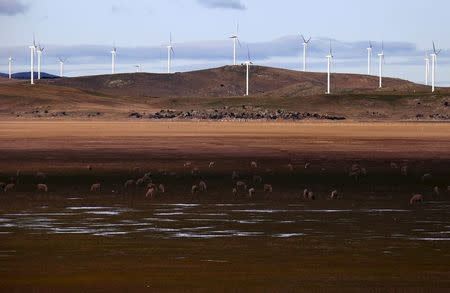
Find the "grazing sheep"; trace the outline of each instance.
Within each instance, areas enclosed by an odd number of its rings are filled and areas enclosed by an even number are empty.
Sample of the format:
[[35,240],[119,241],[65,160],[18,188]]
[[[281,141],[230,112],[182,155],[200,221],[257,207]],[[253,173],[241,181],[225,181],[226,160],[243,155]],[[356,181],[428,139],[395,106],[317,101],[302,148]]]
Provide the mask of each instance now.
[[192,166],[192,162],[186,162],[182,165],[184,166],[182,167],[189,168]]
[[307,199],[309,190],[308,189],[304,189],[303,194],[303,198],[306,199]]
[[10,183],[6,185],[4,189],[4,192],[10,192],[14,191],[16,186],[15,185],[14,183]]
[[198,185],[199,191],[205,193],[207,192],[207,186],[205,181],[200,181]]
[[231,177],[233,181],[238,180],[239,179],[239,175],[235,170],[234,172],[233,170],[232,175]]
[[147,189],[154,188],[152,189],[156,189],[156,185],[154,183],[150,183],[147,185]]
[[432,181],[433,177],[431,174],[427,173],[428,174],[424,174],[421,178],[421,181],[425,184],[430,183]]
[[42,192],[47,193],[48,191],[48,186],[45,184],[37,184],[36,188],[37,190],[37,192]]
[[209,164],[209,168],[214,168],[215,166],[215,162],[213,161],[212,160]]
[[270,184],[265,184],[264,187],[264,192],[266,195],[266,196],[270,195],[273,191],[272,185]]
[[290,172],[294,172],[294,166],[293,165],[289,163],[287,166],[287,167]]
[[238,191],[236,187],[232,188],[232,193],[234,197],[237,197],[238,195]]
[[158,189],[160,193],[165,193],[166,190],[164,185],[163,184],[159,184]]
[[256,192],[255,188],[250,188],[248,191],[248,197],[250,198],[254,198],[256,194]]
[[129,180],[127,180],[124,184],[124,188],[127,189],[131,188],[132,187],[135,185],[135,181],[131,179]]
[[419,203],[423,203],[424,199],[423,195],[419,194],[416,194],[412,196],[409,202],[410,205],[414,205]]
[[93,183],[90,189],[91,192],[100,192],[101,190],[101,184],[99,183],[95,183],[94,185]]
[[247,185],[242,181],[238,181],[237,183],[236,181],[236,188],[238,191],[239,192],[246,193],[247,189]]
[[440,190],[438,186],[435,186],[433,189],[432,195],[434,196],[432,197],[439,197],[440,193]]
[[307,189],[304,189],[303,194],[303,198],[306,200],[315,200],[315,198],[314,194],[311,190]]
[[250,167],[255,169],[258,168],[258,164],[254,161],[253,160],[250,164]]
[[136,186],[143,186],[146,182],[146,178],[142,177],[144,178],[139,178],[136,182]]
[[35,176],[38,181],[41,182],[45,181],[47,176],[46,175],[45,173],[41,172],[37,172]]
[[262,184],[263,179],[262,178],[262,177],[258,175],[254,175],[253,178],[253,182],[256,184]]
[[306,162],[304,166],[304,169],[308,169],[311,165],[311,163],[310,162]]
[[408,176],[408,166],[405,165],[401,167],[400,171],[402,176]]
[[398,167],[397,163],[393,162],[390,163],[390,168],[393,169],[398,169]]
[[337,200],[339,195],[338,191],[337,190],[333,190],[331,193],[330,199],[335,200]]
[[193,185],[191,188],[191,194],[193,195],[197,195],[198,191],[199,191],[199,187],[197,185]]
[[315,200],[316,198],[313,192],[311,191],[309,191],[308,194],[308,199],[311,200]]
[[157,190],[154,188],[152,187],[148,189],[146,193],[146,198],[151,197],[149,198],[154,198],[156,196]]

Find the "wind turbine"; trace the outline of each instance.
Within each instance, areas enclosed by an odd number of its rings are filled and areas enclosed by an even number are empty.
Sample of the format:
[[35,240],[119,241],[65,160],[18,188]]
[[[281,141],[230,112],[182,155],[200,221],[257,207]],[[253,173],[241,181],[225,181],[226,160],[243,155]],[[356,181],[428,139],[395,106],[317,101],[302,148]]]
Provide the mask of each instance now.
[[385,58],[384,51],[384,42],[382,42],[382,48],[381,53],[378,54],[379,58],[379,88],[382,88],[383,70],[383,67]]
[[425,56],[425,85],[428,86],[429,82],[430,63],[430,60],[426,51]]
[[369,47],[367,48],[368,54],[368,75],[371,75],[372,60],[373,52],[373,46],[371,42],[369,40]]
[[246,65],[246,92],[245,96],[249,96],[249,77],[250,65],[254,64],[251,62],[250,53],[248,46],[247,47],[247,60],[244,64]]
[[310,36],[307,40],[302,34],[301,37],[303,41],[303,72],[306,72],[306,68],[307,50],[308,46],[311,40],[311,38]]
[[112,51],[110,52],[112,57],[112,74],[115,74],[116,68],[116,62],[117,48],[114,46]]
[[436,74],[437,56],[440,54],[441,50],[436,50],[436,47],[434,41],[433,42],[433,53],[431,54],[432,60],[432,92],[435,92],[435,84]]
[[140,73],[141,71],[141,65],[140,64],[135,66],[136,70],[136,73]]
[[8,69],[9,79],[13,78],[12,77],[12,64],[14,60],[12,57],[9,57],[8,60]]
[[233,41],[233,65],[236,65],[236,44],[240,44],[238,45],[241,46],[238,35],[239,31],[239,24],[237,24],[236,27],[236,33],[230,36],[230,40],[231,38]]
[[37,70],[38,72],[38,80],[42,79],[41,78],[41,64],[42,54],[44,50],[44,47],[43,47],[39,44],[37,47],[38,66]]
[[63,58],[59,57],[58,60],[58,61],[60,65],[60,77],[62,78],[64,74],[64,64],[67,60],[67,58]]
[[332,51],[331,40],[330,41],[329,54],[326,56],[327,60],[327,90],[326,94],[331,94],[331,63],[334,56],[333,55]]
[[167,69],[167,73],[170,74],[171,72],[171,66],[172,58],[172,54],[174,54],[174,50],[172,44],[172,35],[170,32],[170,36],[169,45],[167,47],[168,52]]
[[31,45],[29,46],[30,50],[30,82],[33,86],[34,82],[34,56],[36,52],[36,46],[35,39],[33,36],[33,45]]

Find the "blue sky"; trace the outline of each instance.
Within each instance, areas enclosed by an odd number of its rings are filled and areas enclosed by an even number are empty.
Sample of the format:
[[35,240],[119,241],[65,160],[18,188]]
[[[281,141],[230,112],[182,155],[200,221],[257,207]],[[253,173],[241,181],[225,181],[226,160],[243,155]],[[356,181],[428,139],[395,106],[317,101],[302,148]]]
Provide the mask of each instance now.
[[[423,83],[424,51],[430,49],[432,39],[444,50],[439,58],[438,79],[440,84],[450,84],[450,52],[445,49],[450,47],[448,12],[450,8],[450,1],[442,0],[398,0],[394,1],[334,0],[305,1],[301,0],[169,0],[133,1],[111,0],[0,0],[0,72],[6,72],[7,56],[12,55],[16,59],[14,67],[16,71],[27,70],[29,45],[34,31],[37,40],[46,46],[44,58],[44,70],[51,73],[58,72],[57,56],[67,57],[66,74],[70,76],[109,73],[110,69],[110,50],[114,43],[118,47],[117,68],[118,72],[133,72],[135,64],[142,64],[144,71],[153,72],[164,72],[166,53],[164,46],[172,32],[175,50],[173,70],[182,71],[226,65],[231,62],[231,42],[227,37],[234,32],[236,21],[240,24],[239,36],[243,45],[238,55],[241,62],[245,57],[247,44],[255,64],[296,69],[300,67],[300,33],[313,37],[310,55],[310,70],[325,71],[325,56],[329,39],[333,40],[335,60],[334,71],[361,73],[366,71],[366,50],[368,39],[375,42],[375,56],[379,48],[379,42],[384,39],[386,46],[386,74]],[[378,61],[374,58],[374,68]]]

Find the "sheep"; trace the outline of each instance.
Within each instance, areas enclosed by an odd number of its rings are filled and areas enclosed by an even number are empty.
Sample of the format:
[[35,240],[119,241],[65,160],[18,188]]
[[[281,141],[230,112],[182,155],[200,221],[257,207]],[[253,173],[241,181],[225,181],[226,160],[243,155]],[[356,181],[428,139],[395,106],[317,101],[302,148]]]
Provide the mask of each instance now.
[[314,194],[311,190],[307,189],[304,189],[303,194],[303,198],[307,200],[315,200],[315,198]]
[[38,182],[43,182],[45,181],[47,176],[46,175],[45,173],[41,172],[37,172],[35,176]]
[[93,183],[90,189],[91,192],[100,192],[101,190],[101,184],[99,183],[95,183],[94,185]]
[[287,167],[290,172],[294,172],[294,166],[293,165],[289,163],[287,166]]
[[4,189],[4,192],[10,192],[14,191],[16,187],[14,183],[10,183],[6,185]]
[[145,184],[146,180],[144,177],[143,178],[139,178],[136,182],[136,186],[143,186]]
[[398,169],[398,167],[397,163],[393,162],[390,163],[390,168],[393,169]]
[[330,199],[334,200],[337,200],[339,196],[339,194],[337,190],[334,190],[331,192]]
[[248,197],[250,198],[254,198],[256,194],[256,192],[255,188],[250,188],[248,191]]
[[135,181],[131,179],[129,180],[127,180],[124,184],[124,188],[126,189],[130,188],[135,185]]
[[424,199],[423,195],[419,194],[416,194],[412,196],[409,202],[410,205],[414,205],[419,203],[423,203]]
[[427,173],[425,174],[421,177],[421,181],[425,184],[430,183],[428,182],[432,181],[433,177],[431,174]]
[[36,188],[37,192],[42,192],[47,193],[48,191],[48,186],[45,184],[37,184]]
[[270,184],[264,184],[264,190],[263,188],[265,195],[266,193],[266,196],[270,195],[273,191],[272,185]]
[[145,198],[151,197],[149,198],[154,198],[156,196],[157,190],[154,188],[152,187],[148,189],[145,196],[147,197]]
[[306,162],[304,166],[304,169],[308,169],[311,165],[311,163],[310,162]]
[[91,165],[87,165],[87,167],[86,167],[88,171],[92,171],[92,166]]
[[209,164],[209,168],[214,168],[215,166],[215,162],[213,161],[212,160]]
[[358,164],[353,164],[349,173],[349,176],[353,178],[355,181],[359,181],[359,179],[367,174],[367,169]]
[[435,197],[439,197],[440,193],[440,190],[438,186],[435,186],[433,189],[432,195]]
[[184,166],[182,167],[189,168],[192,166],[192,162],[186,162],[182,165]]
[[163,184],[159,184],[158,189],[159,192],[161,193],[165,193],[166,190],[164,185]]
[[258,184],[262,184],[263,179],[262,178],[262,177],[258,175],[254,175],[253,178],[253,183]]
[[233,171],[231,177],[233,181],[240,179],[239,178],[239,174],[235,171]]
[[234,197],[237,197],[238,195],[238,191],[236,187],[233,187],[232,189],[232,193]]
[[156,184],[152,183],[150,183],[147,185],[147,189],[154,188],[152,189],[156,189]]
[[308,199],[311,200],[315,200],[316,198],[313,192],[311,191],[309,191],[308,194]]
[[243,181],[239,181],[237,182],[236,183],[236,188],[238,191],[239,192],[245,193],[247,190],[247,186]]
[[200,172],[199,168],[194,168],[191,170],[191,174],[194,176],[198,176],[200,173]]
[[408,176],[408,167],[409,166],[405,165],[401,167],[400,171],[402,176]]
[[207,191],[207,187],[206,182],[202,181],[200,181],[198,185],[198,188],[200,192],[206,193]]
[[257,169],[258,167],[258,166],[257,162],[253,161],[250,163],[250,167],[254,169]]
[[197,195],[198,191],[199,191],[199,187],[197,185],[193,185],[191,188],[191,194],[193,195]]

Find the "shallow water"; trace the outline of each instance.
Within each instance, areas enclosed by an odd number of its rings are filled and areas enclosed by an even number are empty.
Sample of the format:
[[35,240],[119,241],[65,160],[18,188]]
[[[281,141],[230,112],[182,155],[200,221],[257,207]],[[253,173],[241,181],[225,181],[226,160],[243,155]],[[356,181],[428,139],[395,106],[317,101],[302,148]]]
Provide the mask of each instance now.
[[[399,208],[386,202],[381,203],[371,202],[372,206],[354,207],[356,203],[348,202],[332,208],[318,207],[311,203],[291,204],[256,203],[159,203],[139,202],[131,207],[126,203],[112,203],[101,205],[95,205],[88,199],[81,199],[75,203],[70,199],[63,199],[63,204],[53,205],[49,203],[8,212],[0,211],[0,234],[22,233],[27,234],[83,234],[101,237],[147,237],[165,239],[189,238],[194,239],[262,237],[291,238],[319,237],[348,239],[354,241],[376,239],[401,239],[414,242],[427,241],[450,241],[450,202],[446,201],[429,202],[422,206],[413,208]],[[328,207],[334,202],[327,202]]]

